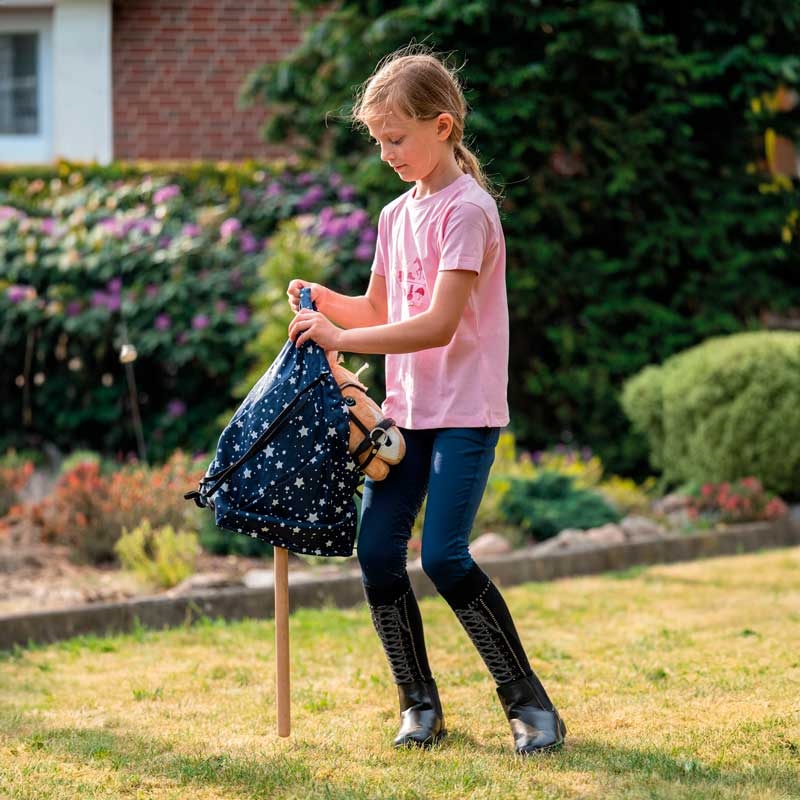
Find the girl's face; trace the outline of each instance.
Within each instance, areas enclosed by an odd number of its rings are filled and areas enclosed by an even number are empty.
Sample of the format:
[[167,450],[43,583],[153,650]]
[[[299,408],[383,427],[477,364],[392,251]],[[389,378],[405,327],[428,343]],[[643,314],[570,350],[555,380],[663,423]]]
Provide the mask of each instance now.
[[419,120],[392,112],[380,117],[368,118],[366,122],[369,133],[381,150],[381,159],[394,169],[401,179],[408,182],[425,183],[437,170],[443,161],[452,157],[452,147],[448,140],[452,127],[452,118],[446,113],[429,120]]

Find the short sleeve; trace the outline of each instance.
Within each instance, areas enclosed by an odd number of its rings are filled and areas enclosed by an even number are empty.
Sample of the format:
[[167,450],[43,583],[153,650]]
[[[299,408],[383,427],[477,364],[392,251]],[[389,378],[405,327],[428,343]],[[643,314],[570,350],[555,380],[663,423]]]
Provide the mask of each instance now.
[[380,214],[378,224],[378,231],[373,262],[370,270],[377,275],[382,276],[386,276],[386,259],[387,227],[386,212],[384,208]]
[[480,273],[492,234],[491,225],[486,212],[479,206],[469,201],[457,205],[449,212],[443,224],[439,270],[468,270]]

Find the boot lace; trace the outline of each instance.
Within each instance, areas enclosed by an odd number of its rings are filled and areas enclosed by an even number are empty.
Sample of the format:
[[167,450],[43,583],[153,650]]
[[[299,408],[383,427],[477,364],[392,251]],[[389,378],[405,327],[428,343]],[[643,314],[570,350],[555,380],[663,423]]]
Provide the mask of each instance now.
[[382,643],[395,683],[408,683],[421,679],[421,670],[417,662],[413,639],[407,619],[405,621],[398,604],[375,606],[370,607],[372,621]]
[[455,613],[493,677],[498,684],[507,682],[519,677],[522,671],[510,647],[506,641],[502,630],[499,625],[491,623],[485,614],[476,608],[470,606],[462,609],[454,609]]

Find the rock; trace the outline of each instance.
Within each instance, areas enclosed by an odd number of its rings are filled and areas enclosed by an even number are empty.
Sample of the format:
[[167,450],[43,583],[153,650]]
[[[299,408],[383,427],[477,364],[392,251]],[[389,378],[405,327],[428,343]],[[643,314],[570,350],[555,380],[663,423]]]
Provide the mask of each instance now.
[[477,558],[495,555],[505,554],[511,552],[512,547],[509,541],[501,535],[493,532],[487,532],[477,537],[470,543],[469,548],[473,558]]
[[543,553],[554,552],[581,547],[585,547],[587,543],[584,530],[580,529],[564,529],[560,533],[553,537],[535,545],[533,549],[538,553]]
[[626,517],[619,523],[619,527],[624,531],[625,535],[628,540],[642,540],[663,537],[666,533],[664,528],[649,518],[638,515],[631,515]]
[[674,493],[665,496],[653,504],[653,511],[658,514],[669,515],[684,512],[690,504],[691,500],[688,496]]
[[585,539],[594,544],[614,544],[623,543],[627,540],[625,532],[621,526],[616,524],[607,524],[600,527],[590,529],[585,532]]
[[231,573],[215,572],[213,573],[200,573],[190,576],[171,589],[167,594],[171,596],[177,596],[194,592],[242,585],[243,579]]

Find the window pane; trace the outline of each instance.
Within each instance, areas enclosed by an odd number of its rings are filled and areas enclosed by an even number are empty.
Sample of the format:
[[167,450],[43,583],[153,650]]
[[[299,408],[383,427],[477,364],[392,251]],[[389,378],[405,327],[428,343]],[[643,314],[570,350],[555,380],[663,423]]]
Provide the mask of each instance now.
[[37,134],[39,126],[37,56],[38,34],[34,33],[24,34],[0,34],[0,134]]

